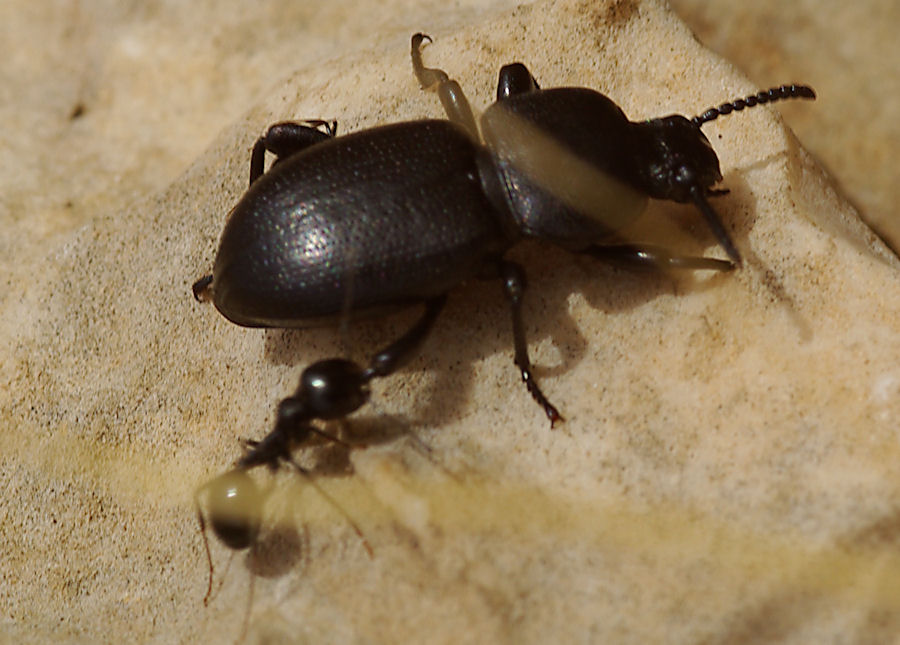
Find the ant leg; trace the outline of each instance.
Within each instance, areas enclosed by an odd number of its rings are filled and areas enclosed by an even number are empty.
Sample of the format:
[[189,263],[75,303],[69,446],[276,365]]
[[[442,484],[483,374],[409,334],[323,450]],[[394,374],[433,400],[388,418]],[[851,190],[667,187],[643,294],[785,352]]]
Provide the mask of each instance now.
[[312,474],[293,460],[289,458],[288,462],[299,474],[303,476],[312,487],[328,502],[343,515],[360,539],[363,545],[370,557],[374,557],[373,549],[360,528],[346,509],[341,505],[316,482]]
[[682,256],[671,252],[661,247],[650,245],[642,245],[625,244],[608,246],[591,245],[580,252],[612,264],[639,269],[670,269],[711,270],[725,272],[733,270],[736,266],[731,261],[704,257]]
[[497,91],[497,100],[499,101],[514,95],[532,92],[540,89],[538,83],[524,64],[518,63],[508,64],[501,68],[499,75]]
[[285,122],[277,123],[269,127],[265,135],[261,136],[254,145],[251,155],[250,174],[250,186],[264,173],[264,161],[266,151],[273,153],[276,157],[275,164],[310,146],[320,143],[334,137],[336,133],[337,125],[336,121],[329,122],[317,119],[298,122]]
[[532,397],[544,410],[551,423],[551,430],[557,421],[564,420],[555,406],[552,405],[540,389],[532,373],[533,369],[529,358],[521,310],[522,300],[526,286],[525,273],[520,265],[502,259],[499,265],[500,276],[503,281],[504,292],[511,306],[515,352],[515,363],[520,370],[522,379]]
[[431,42],[431,37],[424,34],[418,33],[412,36],[411,47],[411,54],[413,69],[422,89],[429,89],[436,88],[440,100],[449,120],[463,127],[476,142],[479,138],[477,126],[470,106],[458,82],[449,78],[446,72],[440,69],[424,67],[422,60],[421,49],[423,41],[427,40]]

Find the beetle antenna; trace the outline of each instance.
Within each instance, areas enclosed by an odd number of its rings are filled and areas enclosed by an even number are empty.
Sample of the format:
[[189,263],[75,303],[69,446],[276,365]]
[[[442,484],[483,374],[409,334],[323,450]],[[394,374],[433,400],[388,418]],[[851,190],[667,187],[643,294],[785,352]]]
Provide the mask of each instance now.
[[722,104],[717,107],[710,108],[698,116],[693,117],[691,121],[698,127],[717,118],[721,115],[727,115],[734,111],[740,111],[746,108],[781,100],[798,98],[814,100],[816,95],[813,89],[808,86],[791,84],[768,89],[746,97]]

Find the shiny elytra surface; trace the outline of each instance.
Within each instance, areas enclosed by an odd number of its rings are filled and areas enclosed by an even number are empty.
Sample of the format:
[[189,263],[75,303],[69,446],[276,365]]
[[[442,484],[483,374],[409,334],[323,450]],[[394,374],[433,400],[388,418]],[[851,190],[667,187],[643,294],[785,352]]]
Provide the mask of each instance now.
[[234,208],[223,233],[214,268],[213,294],[216,307],[234,323],[249,326],[294,327],[350,309],[355,311],[411,303],[442,294],[460,282],[477,274],[485,258],[502,253],[511,242],[504,230],[509,230],[483,193],[477,165],[478,149],[456,125],[436,120],[394,124],[329,140],[285,159],[256,181]]

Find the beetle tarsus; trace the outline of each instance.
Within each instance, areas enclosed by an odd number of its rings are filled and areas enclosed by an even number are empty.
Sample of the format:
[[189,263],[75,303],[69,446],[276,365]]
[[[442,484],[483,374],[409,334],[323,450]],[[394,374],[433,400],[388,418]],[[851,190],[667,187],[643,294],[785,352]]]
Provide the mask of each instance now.
[[468,101],[458,82],[450,78],[446,72],[437,68],[426,68],[422,62],[421,47],[424,40],[431,42],[431,38],[425,34],[417,33],[412,37],[411,46],[411,54],[413,69],[422,89],[436,89],[440,100],[449,120],[463,127],[474,141],[479,140],[478,129],[474,116]]
[[297,122],[282,122],[274,124],[268,128],[266,134],[258,138],[251,153],[250,174],[250,186],[265,172],[265,155],[267,151],[275,155],[274,165],[305,149],[336,136],[337,122],[318,119],[311,119]]

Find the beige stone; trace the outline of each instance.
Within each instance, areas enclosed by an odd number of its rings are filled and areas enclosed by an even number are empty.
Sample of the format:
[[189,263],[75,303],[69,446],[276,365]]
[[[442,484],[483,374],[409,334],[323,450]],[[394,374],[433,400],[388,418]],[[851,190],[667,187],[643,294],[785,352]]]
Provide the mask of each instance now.
[[[662,3],[557,1],[511,8],[408,6],[293,10],[274,2],[243,10],[170,9],[138,16],[97,3],[72,6],[51,19],[19,3],[15,24],[45,29],[46,53],[26,48],[28,30],[10,30],[5,93],[33,109],[23,116],[6,107],[3,202],[2,381],[3,438],[2,583],[3,635],[11,641],[222,641],[246,635],[249,641],[324,642],[884,642],[900,628],[896,456],[900,388],[897,259],[877,240],[771,108],[758,109],[705,126],[732,194],[716,202],[746,259],[744,269],[728,276],[639,276],[530,244],[514,254],[529,266],[528,333],[544,389],[567,419],[553,432],[520,383],[512,359],[508,314],[496,284],[473,284],[457,291],[423,353],[407,370],[375,385],[374,403],[345,424],[357,436],[388,435],[384,442],[346,454],[326,444],[301,455],[319,483],[360,524],[373,555],[334,508],[290,472],[275,476],[262,546],[251,558],[214,545],[214,597],[203,606],[208,569],[192,505],[193,491],[240,455],[239,439],[261,437],[304,364],[340,354],[362,360],[409,323],[405,315],[350,330],[268,331],[237,328],[190,298],[190,283],[210,267],[224,218],[245,187],[251,141],[272,121],[302,117],[336,118],[343,133],[394,120],[442,115],[435,96],[418,90],[408,64],[408,34],[424,28],[436,38],[425,58],[458,78],[477,110],[491,104],[499,64],[519,59],[546,85],[594,86],[615,99],[632,119],[698,111],[758,88],[702,46]],[[660,202],[630,234],[692,253],[721,254],[693,209]],[[222,111],[201,121],[190,115],[194,94]],[[202,155],[197,147],[224,127]],[[17,68],[35,84],[12,78]]]

